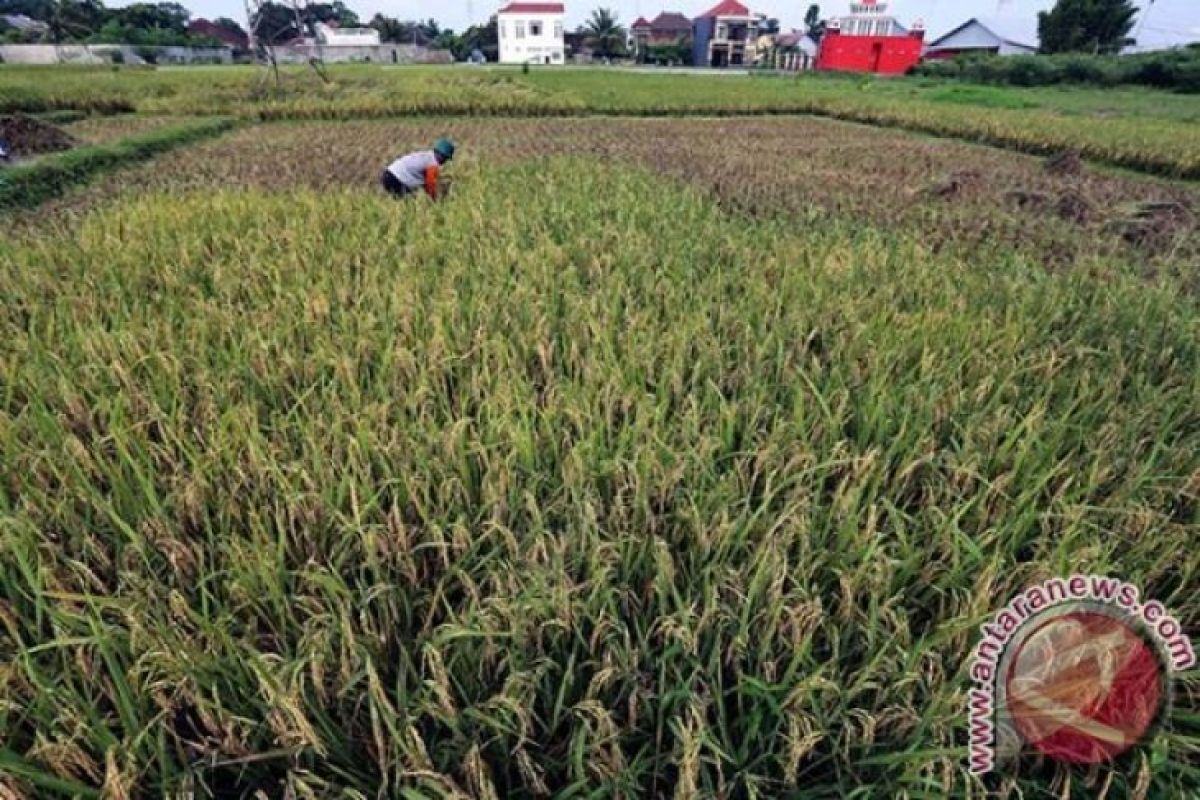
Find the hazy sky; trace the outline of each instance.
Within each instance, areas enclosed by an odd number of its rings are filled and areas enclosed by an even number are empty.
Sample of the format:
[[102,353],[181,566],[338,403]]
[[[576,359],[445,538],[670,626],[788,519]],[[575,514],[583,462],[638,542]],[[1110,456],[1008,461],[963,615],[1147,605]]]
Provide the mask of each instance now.
[[[932,39],[973,16],[1014,16],[1035,17],[1037,12],[1052,7],[1054,0],[892,0],[891,10],[903,23],[908,24],[917,19],[924,19]],[[415,0],[343,0],[365,20],[377,12],[404,19],[435,18],[444,26],[459,30],[476,21],[482,22],[503,3],[498,0],[445,0],[438,2]],[[1200,0],[1140,0],[1139,6],[1150,9],[1138,38],[1142,46],[1200,41]],[[602,5],[615,9],[621,22],[627,25],[640,14],[650,19],[662,10],[678,11],[692,17],[714,4],[717,0],[566,0],[567,26],[573,28],[584,20],[594,7]],[[799,27],[810,0],[741,0],[754,11],[779,18],[784,28]],[[198,17],[230,16],[245,23],[245,0],[180,0]],[[820,4],[824,16],[838,15],[848,11],[848,0],[825,0]],[[132,0],[109,0],[110,5],[126,5]]]

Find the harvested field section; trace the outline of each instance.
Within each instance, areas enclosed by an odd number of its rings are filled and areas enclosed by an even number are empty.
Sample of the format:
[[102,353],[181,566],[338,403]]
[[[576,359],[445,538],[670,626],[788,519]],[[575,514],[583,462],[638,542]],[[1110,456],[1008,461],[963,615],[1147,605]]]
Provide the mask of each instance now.
[[64,151],[76,146],[77,141],[60,127],[27,115],[19,114],[0,115],[0,137],[9,147],[10,155],[19,158]]
[[187,117],[155,116],[126,114],[107,116],[93,116],[64,126],[65,130],[80,141],[90,144],[105,144],[163,128],[180,125],[188,121]]
[[[743,118],[680,120],[588,119],[383,122],[291,124],[242,130],[220,140],[166,156],[141,169],[121,174],[57,204],[56,217],[130,191],[248,186],[270,189],[357,187],[373,191],[379,171],[395,154],[424,146],[446,131],[463,145],[453,172],[465,178],[498,164],[565,155],[602,159],[606,164],[644,167],[701,187],[732,209],[758,216],[788,215],[815,223],[830,217],[919,234],[934,251],[949,247],[980,256],[991,248],[1019,252],[1052,266],[1092,257],[1121,258],[1146,275],[1165,270],[1184,273],[1200,259],[1200,193],[1188,186],[1099,172],[1070,158],[1046,160],[995,149],[852,124],[802,118]],[[538,192],[537,182],[514,191]]]

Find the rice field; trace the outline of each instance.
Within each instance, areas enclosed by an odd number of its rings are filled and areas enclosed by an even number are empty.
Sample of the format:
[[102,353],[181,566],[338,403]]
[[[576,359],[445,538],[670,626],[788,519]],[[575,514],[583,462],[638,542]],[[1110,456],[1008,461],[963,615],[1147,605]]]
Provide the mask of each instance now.
[[1198,96],[1146,91],[1067,90],[1028,93],[971,90],[927,81],[894,82],[811,75],[796,77],[764,76],[710,80],[690,75],[644,75],[621,70],[555,69],[546,70],[472,69],[464,66],[395,68],[353,65],[334,68],[330,84],[321,83],[306,69],[286,69],[278,87],[256,67],[215,67],[180,70],[0,67],[0,111],[44,112],[73,108],[92,112],[243,117],[268,121],[446,116],[544,116],[617,115],[650,116],[814,114],[996,145],[1042,156],[1071,148],[1096,161],[1171,177],[1200,179],[1200,139],[1195,133],[1200,107]]
[[465,147],[454,172],[471,176],[491,164],[508,164],[559,156],[586,158],[641,169],[702,189],[732,212],[758,217],[776,216],[818,224],[826,218],[910,232],[934,251],[951,249],[964,256],[1022,253],[1053,269],[1082,261],[1113,260],[1146,276],[1174,272],[1189,291],[1197,289],[1194,266],[1200,258],[1200,194],[1191,185],[1147,180],[1097,170],[1072,158],[1045,160],[972,145],[893,133],[866,126],[817,119],[793,118],[704,119],[434,120],[414,122],[361,121],[294,124],[244,128],[222,138],[173,153],[23,215],[15,226],[43,229],[50,220],[67,218],[126,194],[184,189],[202,191],[241,185],[282,192],[300,186],[321,190],[370,186],[395,154],[422,147],[445,131]]
[[188,118],[156,115],[121,114],[106,116],[92,116],[65,124],[63,129],[82,143],[92,145],[113,143],[130,137],[188,123]]
[[[1176,679],[1172,706],[1152,739],[1113,764],[1074,768],[1027,753],[995,775],[973,776],[967,766],[967,663],[981,623],[1028,584],[1081,571],[1119,576],[1164,603],[1192,633],[1200,627],[1200,334],[1196,184],[1098,168],[1069,154],[1050,158],[815,117],[478,119],[458,114],[440,118],[249,123],[122,168],[33,208],[7,213],[0,265],[0,798],[181,798],[1177,798],[1200,792],[1200,684],[1194,671]],[[394,201],[376,187],[385,163],[445,132],[460,145],[446,202]],[[141,116],[70,122],[74,136],[116,146],[156,131]]]

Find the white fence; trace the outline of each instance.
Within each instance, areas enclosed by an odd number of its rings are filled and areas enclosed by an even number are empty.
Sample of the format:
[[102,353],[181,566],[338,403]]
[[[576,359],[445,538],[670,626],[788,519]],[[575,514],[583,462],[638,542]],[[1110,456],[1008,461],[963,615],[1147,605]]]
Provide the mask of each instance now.
[[15,44],[11,45],[0,45],[0,62],[11,64],[109,64],[113,63],[142,64],[146,63],[175,64],[232,63],[232,51],[229,47],[211,48],[185,47],[147,47],[127,45],[76,45],[72,44],[62,45]]
[[275,47],[275,57],[281,63],[304,63],[313,58],[319,58],[325,63],[423,64],[439,64],[450,63],[454,60],[449,52],[415,45],[382,44],[353,46],[343,45],[298,45]]

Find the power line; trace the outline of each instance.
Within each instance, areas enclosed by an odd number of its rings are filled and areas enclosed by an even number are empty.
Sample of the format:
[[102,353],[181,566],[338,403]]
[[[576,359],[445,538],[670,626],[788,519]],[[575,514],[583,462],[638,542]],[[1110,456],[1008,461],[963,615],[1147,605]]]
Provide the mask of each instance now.
[[1175,34],[1185,36],[1192,36],[1194,37],[1198,35],[1197,29],[1188,30],[1176,28],[1168,28],[1157,26],[1148,25],[1143,28],[1154,32]]
[[1150,13],[1153,8],[1155,0],[1149,0],[1146,9],[1139,14],[1139,23],[1137,29],[1134,34],[1135,39],[1139,37],[1149,18]]

